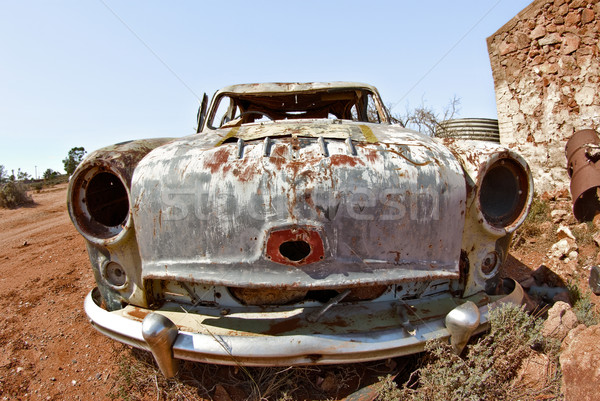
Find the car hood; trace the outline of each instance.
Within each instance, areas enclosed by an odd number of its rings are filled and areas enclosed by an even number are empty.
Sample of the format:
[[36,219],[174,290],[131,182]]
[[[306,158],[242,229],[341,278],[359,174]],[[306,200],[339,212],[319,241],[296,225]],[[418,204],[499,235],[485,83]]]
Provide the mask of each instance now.
[[[248,125],[200,133],[171,142],[152,151],[138,165],[133,176],[131,192],[134,224],[142,262],[142,277],[146,279],[175,280],[240,287],[337,288],[431,278],[457,278],[465,210],[465,180],[461,166],[448,150],[428,137],[397,126],[359,123],[336,120],[295,120]],[[310,255],[302,260],[281,259],[278,249],[270,249],[280,235],[310,243]]]

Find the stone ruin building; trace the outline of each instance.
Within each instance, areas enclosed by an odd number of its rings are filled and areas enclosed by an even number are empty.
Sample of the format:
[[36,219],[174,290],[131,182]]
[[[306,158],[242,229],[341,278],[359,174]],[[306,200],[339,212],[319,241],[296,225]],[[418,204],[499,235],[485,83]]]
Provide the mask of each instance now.
[[565,144],[575,131],[586,128],[600,129],[600,0],[535,0],[491,36],[487,40],[495,88],[501,143],[517,150],[525,156],[532,169],[537,193],[567,187],[570,182],[566,171]]

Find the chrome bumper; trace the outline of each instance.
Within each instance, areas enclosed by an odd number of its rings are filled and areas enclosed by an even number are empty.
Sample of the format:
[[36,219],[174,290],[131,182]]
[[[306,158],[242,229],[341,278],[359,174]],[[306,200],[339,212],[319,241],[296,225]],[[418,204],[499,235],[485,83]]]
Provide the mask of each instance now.
[[[311,323],[304,319],[307,313],[298,308],[295,316],[283,321],[301,321],[302,333],[273,332],[269,334],[250,330],[254,316],[210,316],[171,310],[150,311],[129,306],[121,310],[110,312],[100,307],[93,298],[94,289],[87,295],[84,305],[85,311],[96,329],[109,337],[132,346],[152,352],[164,374],[169,377],[177,373],[176,359],[231,365],[262,366],[276,366],[351,363],[382,359],[421,352],[428,340],[450,338],[453,345],[459,352],[470,336],[487,328],[489,309],[501,303],[521,304],[523,297],[523,289],[516,283],[511,294],[491,297],[481,296],[473,302],[469,300],[457,303],[440,316],[424,308],[419,309],[419,300],[412,301],[410,317],[399,308],[394,308],[400,313],[387,313],[396,317],[396,327],[371,327],[361,332],[345,331],[343,324],[334,331],[310,334]],[[238,329],[206,323],[224,319],[237,319]],[[343,305],[338,305],[328,313],[343,313]],[[429,317],[422,319],[414,318],[427,313]],[[327,322],[319,323],[326,326]]]

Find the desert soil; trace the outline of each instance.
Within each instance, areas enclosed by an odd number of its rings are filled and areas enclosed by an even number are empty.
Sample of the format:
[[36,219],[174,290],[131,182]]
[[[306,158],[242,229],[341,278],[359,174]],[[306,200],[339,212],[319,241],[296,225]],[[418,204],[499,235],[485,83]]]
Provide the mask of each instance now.
[[114,343],[98,333],[90,326],[83,310],[83,298],[95,285],[83,239],[71,224],[66,209],[66,183],[56,187],[32,194],[35,203],[31,206],[12,210],[0,209],[0,321],[0,398],[5,399],[38,399],[53,400],[74,399],[103,400],[115,382],[113,374],[117,369],[115,361],[117,354]]
[[[119,363],[123,363],[123,357],[132,358],[130,348],[112,341],[95,331],[89,323],[83,310],[83,299],[95,285],[83,239],[71,224],[66,209],[66,183],[31,195],[35,203],[30,206],[12,210],[0,209],[0,350],[0,399],[89,400],[104,400],[119,384]],[[542,237],[521,239],[526,242],[512,253],[506,265],[504,274],[521,280],[546,261],[546,252],[552,243],[551,239]],[[593,244],[580,251],[581,256],[595,262],[597,249]],[[550,268],[576,269],[576,263],[571,265],[560,262],[560,268],[555,264]],[[573,271],[560,271],[562,277],[577,276]]]

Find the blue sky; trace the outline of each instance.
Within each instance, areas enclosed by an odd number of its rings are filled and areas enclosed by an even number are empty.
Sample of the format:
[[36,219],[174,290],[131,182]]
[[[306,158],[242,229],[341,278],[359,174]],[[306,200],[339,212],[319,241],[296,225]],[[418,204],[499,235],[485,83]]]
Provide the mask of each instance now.
[[236,83],[260,82],[357,81],[376,85],[386,103],[398,104],[393,111],[400,112],[424,103],[440,111],[454,95],[461,99],[460,117],[497,117],[493,83],[485,39],[529,4],[529,0],[383,1],[229,1],[225,2],[126,0],[0,0],[0,164],[9,170],[20,168],[32,175],[40,175],[48,168],[63,171],[62,161],[71,147],[83,146],[88,152],[103,146],[126,140],[150,137],[174,137],[192,134],[200,96],[205,92],[211,95],[221,87]]

